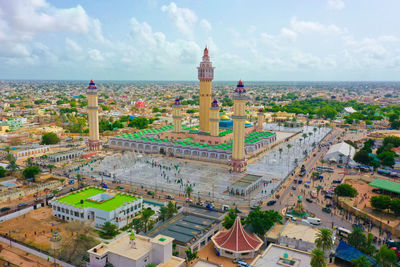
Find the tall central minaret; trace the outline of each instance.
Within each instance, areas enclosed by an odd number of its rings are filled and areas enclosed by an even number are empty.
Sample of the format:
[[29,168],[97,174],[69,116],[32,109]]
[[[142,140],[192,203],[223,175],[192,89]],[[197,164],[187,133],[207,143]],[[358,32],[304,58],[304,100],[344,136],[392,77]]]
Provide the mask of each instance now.
[[88,107],[87,105],[88,114],[89,138],[88,143],[89,149],[94,151],[99,150],[101,143],[99,139],[99,129],[98,110],[99,108],[98,103],[98,99],[97,88],[93,80],[91,80],[87,90]]
[[208,50],[207,46],[204,50],[204,54],[202,58],[202,62],[198,68],[198,78],[200,81],[200,103],[199,107],[200,111],[200,125],[199,130],[207,133],[210,129],[209,123],[210,121],[210,111],[212,95],[212,81],[214,77],[214,68],[208,54]]
[[243,82],[240,80],[235,90],[233,98],[234,104],[234,113],[232,117],[233,121],[233,137],[232,156],[229,165],[232,166],[232,171],[237,172],[242,172],[246,170],[247,163],[245,157],[245,122],[247,118],[245,109],[247,100],[246,91],[244,87]]

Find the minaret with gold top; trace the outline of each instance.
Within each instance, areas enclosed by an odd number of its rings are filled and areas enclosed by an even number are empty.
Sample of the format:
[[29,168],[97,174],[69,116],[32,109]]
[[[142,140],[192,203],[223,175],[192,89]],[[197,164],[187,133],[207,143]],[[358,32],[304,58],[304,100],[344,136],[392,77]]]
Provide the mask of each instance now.
[[212,92],[212,81],[214,77],[214,68],[208,54],[208,50],[207,46],[204,50],[204,54],[202,60],[198,69],[198,78],[200,81],[200,100],[199,106],[200,112],[200,123],[199,130],[202,132],[208,132],[210,129],[210,112]]
[[101,145],[101,142],[99,138],[99,129],[98,110],[99,108],[98,103],[98,99],[97,88],[93,80],[91,80],[89,85],[87,89],[87,93],[88,105],[87,107],[88,115],[89,137],[88,144],[89,149],[93,151],[99,150]]
[[257,114],[258,121],[257,124],[256,130],[259,131],[263,131],[264,129],[263,125],[265,117],[263,111],[263,110],[264,109],[260,108],[258,113]]
[[232,168],[232,172],[242,172],[246,170],[247,163],[245,157],[245,123],[247,118],[245,109],[247,100],[246,91],[244,87],[243,83],[240,79],[236,88],[233,96],[234,106],[234,113],[232,117],[233,121],[233,136],[232,155],[231,160],[229,164]]
[[175,100],[175,102],[173,108],[173,118],[174,132],[178,133],[182,132],[182,108],[181,103],[179,98],[178,96]]
[[219,115],[219,105],[217,100],[215,99],[214,99],[211,105],[210,112],[210,135],[213,136],[219,136],[219,120],[220,122]]

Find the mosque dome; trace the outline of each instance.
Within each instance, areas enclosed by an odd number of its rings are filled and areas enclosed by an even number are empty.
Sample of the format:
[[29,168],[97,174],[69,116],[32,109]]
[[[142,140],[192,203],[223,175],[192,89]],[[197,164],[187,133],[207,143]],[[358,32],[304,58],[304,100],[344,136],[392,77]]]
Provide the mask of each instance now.
[[190,130],[194,131],[198,131],[200,129],[196,128],[193,128]]
[[227,115],[223,115],[219,117],[221,118],[219,119],[224,120],[230,120],[230,119]]
[[247,121],[245,121],[245,125],[251,125],[251,122]]

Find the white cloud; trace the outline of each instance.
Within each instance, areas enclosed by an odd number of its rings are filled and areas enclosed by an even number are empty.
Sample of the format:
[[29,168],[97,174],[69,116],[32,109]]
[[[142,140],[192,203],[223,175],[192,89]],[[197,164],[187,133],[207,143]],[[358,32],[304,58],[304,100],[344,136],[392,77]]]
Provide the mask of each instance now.
[[206,32],[210,32],[212,30],[212,26],[206,19],[202,19],[200,22],[200,27]]
[[0,41],[7,41],[18,42],[31,40],[37,33],[60,32],[89,33],[92,29],[96,37],[101,41],[102,38],[100,22],[88,16],[85,10],[79,4],[75,7],[62,9],[55,7],[43,0],[14,0],[12,1],[0,1]]
[[174,2],[171,2],[168,6],[164,4],[161,8],[162,11],[167,13],[168,15],[173,21],[178,30],[182,33],[188,38],[193,38],[193,28],[198,19],[196,14],[191,10],[187,8],[181,8],[177,6]]
[[289,29],[284,27],[284,28],[281,29],[281,36],[285,39],[291,41],[295,41],[297,38],[297,33]]
[[68,38],[67,37],[65,41],[67,50],[75,52],[81,52],[82,50],[82,48],[74,41]]
[[88,54],[90,58],[91,59],[95,61],[104,61],[105,58],[104,57],[101,52],[97,49],[89,49]]
[[340,10],[344,9],[345,5],[344,1],[342,0],[328,0],[327,4],[329,9],[336,10]]
[[320,23],[316,22],[308,21],[300,21],[295,17],[293,17],[290,22],[290,28],[295,32],[303,34],[316,32],[317,33],[332,33],[339,34],[343,32],[339,27],[333,24],[329,25],[324,25]]

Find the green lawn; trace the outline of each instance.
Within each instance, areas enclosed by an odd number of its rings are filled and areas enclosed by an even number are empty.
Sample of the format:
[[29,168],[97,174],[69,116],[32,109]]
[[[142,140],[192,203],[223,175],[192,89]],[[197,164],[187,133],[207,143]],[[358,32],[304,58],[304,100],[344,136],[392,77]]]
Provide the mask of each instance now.
[[[114,198],[107,200],[102,203],[97,203],[86,199],[100,193],[106,193],[106,190],[97,188],[88,188],[78,192],[72,193],[66,196],[57,199],[58,202],[62,202],[68,205],[76,207],[83,208],[91,207],[106,211],[111,211],[121,206],[126,202],[132,202],[138,199],[133,196],[122,194],[117,194]],[[84,200],[82,205],[81,200]]]

